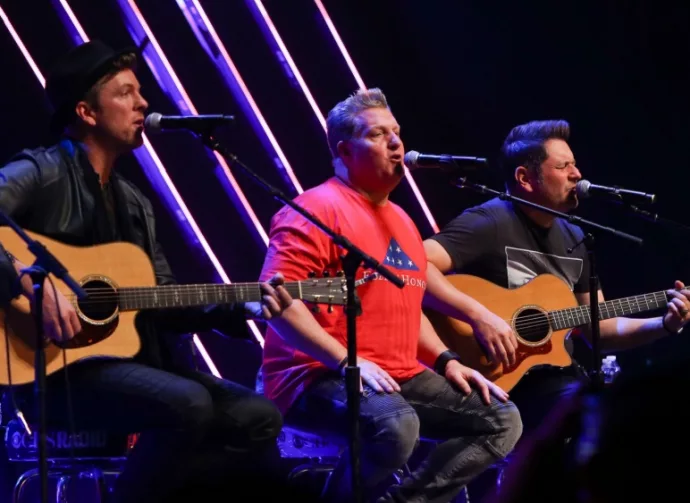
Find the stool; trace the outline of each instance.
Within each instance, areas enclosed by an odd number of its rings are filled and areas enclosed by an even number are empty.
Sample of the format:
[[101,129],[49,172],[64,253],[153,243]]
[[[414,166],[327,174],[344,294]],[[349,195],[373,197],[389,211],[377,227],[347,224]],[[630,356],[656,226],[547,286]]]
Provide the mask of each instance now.
[[299,428],[293,425],[284,425],[278,437],[278,445],[282,459],[302,460],[296,466],[291,469],[287,477],[289,482],[296,483],[298,479],[308,476],[326,475],[322,488],[325,488],[332,473],[346,447],[346,443],[340,438],[335,436],[319,435]]
[[[78,431],[73,434],[67,431],[48,428],[46,436],[46,455],[48,486],[57,503],[92,501],[100,503],[105,502],[112,483],[122,471],[128,453],[136,442],[139,434],[129,434],[109,432],[104,430],[94,430]],[[38,461],[37,439],[34,434],[28,434],[18,420],[12,420],[7,424],[5,440],[9,461],[22,465],[31,463],[32,467],[21,474],[15,484],[13,494],[13,503],[21,503],[35,500],[40,493],[39,469],[35,467]],[[79,495],[72,500],[71,496],[74,493]]]
[[[116,478],[120,472],[119,468],[109,472],[105,467],[98,467],[98,461],[94,460],[92,462],[79,467],[74,464],[67,466],[54,463],[48,468],[48,483],[49,491],[52,489],[56,503],[65,503],[86,501],[96,503],[102,503],[107,502],[108,486],[106,482],[106,477]],[[40,491],[39,469],[35,468],[27,471],[22,474],[15,485],[12,503],[19,503],[35,501]],[[73,500],[70,495],[76,496]]]

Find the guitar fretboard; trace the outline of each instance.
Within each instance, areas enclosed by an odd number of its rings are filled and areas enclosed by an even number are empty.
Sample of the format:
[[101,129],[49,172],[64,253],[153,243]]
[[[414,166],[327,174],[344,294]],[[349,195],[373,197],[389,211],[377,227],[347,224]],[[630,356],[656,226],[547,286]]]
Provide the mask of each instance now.
[[[235,284],[207,284],[175,285],[152,287],[142,287],[122,288],[118,290],[118,301],[120,310],[132,310],[198,306],[210,304],[226,304],[238,302],[250,302],[262,300],[262,293],[258,283],[237,283]],[[302,297],[301,282],[291,282],[284,285],[292,297],[298,299]]]
[[[616,317],[648,311],[666,307],[667,301],[667,296],[665,291],[659,291],[657,292],[608,301],[598,304],[599,320],[604,320]],[[552,326],[556,330],[561,330],[580,326],[591,323],[590,309],[587,304],[576,307],[552,311],[549,312],[549,320]]]

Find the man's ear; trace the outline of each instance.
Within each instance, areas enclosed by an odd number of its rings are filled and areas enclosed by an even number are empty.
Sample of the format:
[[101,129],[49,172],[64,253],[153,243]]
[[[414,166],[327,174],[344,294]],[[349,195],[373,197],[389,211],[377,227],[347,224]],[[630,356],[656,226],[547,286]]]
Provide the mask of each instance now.
[[351,152],[349,142],[346,140],[342,140],[337,143],[336,147],[338,156],[342,158],[346,158],[349,157]]
[[516,182],[517,186],[521,187],[524,191],[528,192],[532,192],[534,190],[532,177],[530,176],[530,172],[528,168],[524,166],[518,166],[514,172],[514,178]]
[[95,112],[93,108],[89,104],[84,101],[79,101],[76,105],[74,110],[76,115],[85,123],[91,126],[95,126],[96,124]]

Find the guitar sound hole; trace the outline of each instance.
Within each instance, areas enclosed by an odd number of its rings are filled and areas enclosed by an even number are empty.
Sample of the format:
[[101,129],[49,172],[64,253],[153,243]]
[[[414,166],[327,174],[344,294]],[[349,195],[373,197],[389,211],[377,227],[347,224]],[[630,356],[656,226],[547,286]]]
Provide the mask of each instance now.
[[515,323],[516,332],[521,338],[530,343],[538,343],[547,337],[550,328],[547,314],[536,309],[526,309],[517,315]]
[[116,311],[118,306],[118,296],[117,292],[112,286],[105,282],[97,280],[93,280],[81,285],[88,294],[87,298],[78,302],[80,309],[85,316],[95,321],[101,321],[106,319],[113,315]]

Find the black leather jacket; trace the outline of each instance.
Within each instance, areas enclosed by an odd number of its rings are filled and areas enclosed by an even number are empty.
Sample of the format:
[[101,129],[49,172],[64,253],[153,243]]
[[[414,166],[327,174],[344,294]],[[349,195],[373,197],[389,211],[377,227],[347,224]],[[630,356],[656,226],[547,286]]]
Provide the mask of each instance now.
[[[92,228],[95,200],[86,183],[83,169],[92,169],[84,152],[75,141],[65,139],[51,147],[22,151],[0,170],[0,208],[23,228],[71,245],[85,246],[94,244]],[[146,316],[138,315],[137,325],[142,339],[142,349],[137,359],[158,367],[166,367],[170,356],[166,348],[170,345],[158,340],[166,332],[184,333],[214,329],[244,338],[248,337],[243,304],[202,308],[168,309],[160,313],[149,311]],[[161,285],[176,283],[175,278],[155,236],[155,219],[151,203],[133,184],[114,172],[109,183],[117,183],[126,204],[135,243],[144,249],[153,262],[157,283]],[[5,269],[0,258],[0,273]]]

